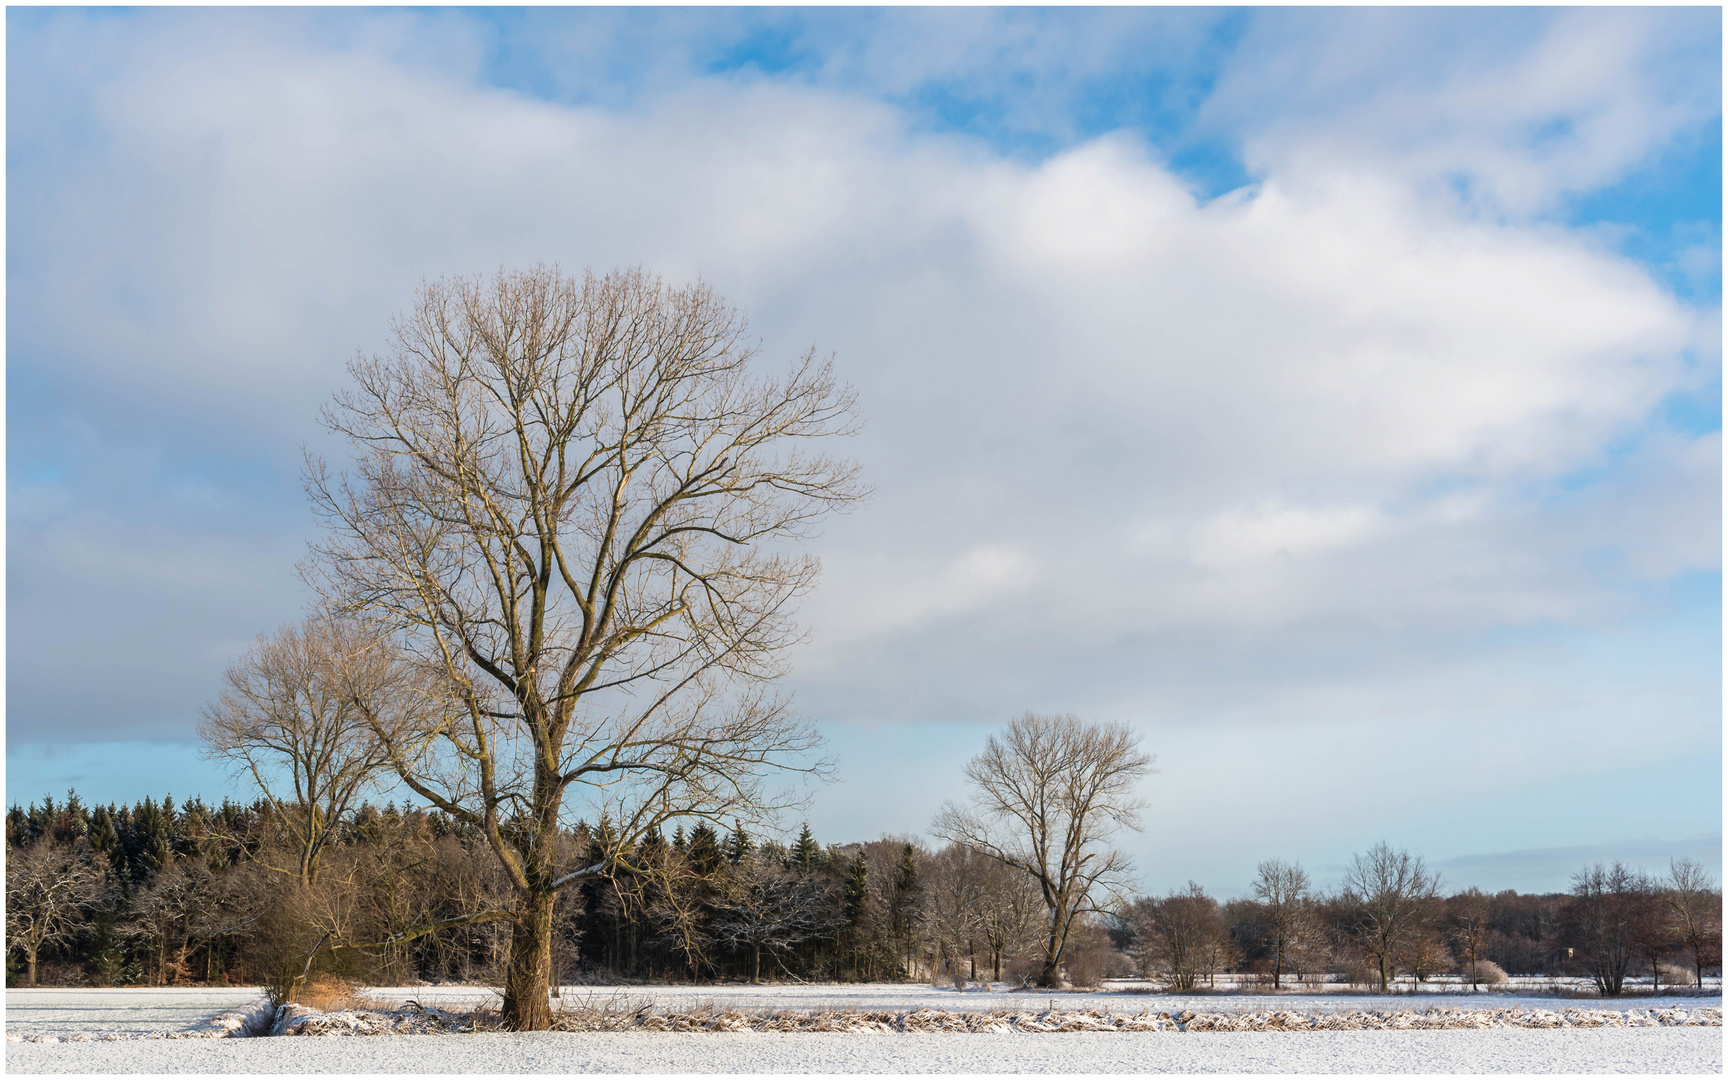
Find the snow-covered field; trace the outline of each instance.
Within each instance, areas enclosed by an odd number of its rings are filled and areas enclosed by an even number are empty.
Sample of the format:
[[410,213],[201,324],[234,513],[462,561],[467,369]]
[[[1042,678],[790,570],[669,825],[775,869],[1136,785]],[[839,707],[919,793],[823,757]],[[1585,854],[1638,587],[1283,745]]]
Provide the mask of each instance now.
[[361,1038],[278,1038],[7,1045],[7,1072],[571,1073],[1153,1073],[1409,1073],[1566,1072],[1721,1073],[1722,1028],[1636,1028],[1632,1029],[1163,1034],[966,1035],[553,1033]]
[[[1646,996],[1604,1000],[1594,997],[1575,1000],[1533,993],[1537,987],[1527,985],[1508,993],[1433,992],[1389,995],[1350,993],[1263,993],[1155,994],[1147,983],[1112,983],[1102,992],[1013,990],[1005,984],[964,990],[915,984],[828,984],[572,986],[562,988],[563,1000],[574,1004],[629,1000],[662,1008],[811,1009],[907,1010],[925,1008],[959,1011],[1032,1010],[1051,1004],[1065,1010],[1160,1011],[1249,1012],[1284,1010],[1305,1012],[1392,1008],[1497,1007],[1559,1008],[1571,1005],[1616,1009],[1719,1006],[1720,998]],[[472,986],[376,987],[365,994],[380,1005],[397,1005],[412,1001],[455,1009],[499,1002],[495,992]]]
[[242,1009],[261,1000],[262,994],[257,988],[161,988],[6,990],[5,1030],[7,1035],[143,1035],[158,1032],[183,1032],[191,1029],[218,1013]]
[[[1090,1032],[1055,1034],[677,1033],[644,1032],[412,1035],[367,1038],[137,1039],[140,1034],[207,1029],[211,1015],[245,1009],[260,1000],[251,990],[7,990],[6,1030],[9,1037],[72,1036],[79,1041],[7,1043],[4,1063],[10,1072],[681,1072],[685,1073],[808,1072],[1722,1072],[1723,1028],[1659,1027],[1529,1030],[1254,1032]],[[1177,996],[1121,992],[1045,994],[893,984],[565,988],[563,1000],[573,1005],[625,1000],[679,1010],[710,1006],[751,1010],[793,1009],[948,1010],[1040,1009],[1053,999],[1059,1010],[1106,1008],[1119,1013],[1190,1008],[1211,1013],[1282,1009],[1304,1012],[1445,1006],[1620,1009],[1720,1007],[1720,998],[1652,998],[1570,1001],[1527,994],[1386,996],[1245,994]],[[449,1007],[497,1001],[490,991],[474,987],[399,987],[370,991],[380,1005],[410,1000]],[[134,1036],[120,1041],[84,1041],[113,1034]]]

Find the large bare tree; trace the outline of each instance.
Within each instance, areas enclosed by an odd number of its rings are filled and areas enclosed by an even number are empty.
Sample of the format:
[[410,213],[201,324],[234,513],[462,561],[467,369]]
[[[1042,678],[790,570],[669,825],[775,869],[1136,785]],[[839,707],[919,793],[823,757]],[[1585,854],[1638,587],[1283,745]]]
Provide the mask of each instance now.
[[1043,716],[1028,713],[1013,721],[1001,736],[991,735],[983,752],[969,762],[964,773],[975,791],[971,808],[948,804],[939,812],[931,830],[940,837],[976,849],[1029,875],[1041,891],[1048,915],[1039,985],[1060,986],[1063,949],[1078,916],[1120,899],[1131,869],[1127,855],[1109,846],[1109,839],[1120,827],[1139,829],[1138,811],[1145,805],[1136,795],[1137,784],[1152,768],[1154,758],[1138,751],[1138,736],[1123,724],[1086,723],[1071,715]]
[[[855,464],[825,455],[820,444],[854,425],[854,396],[812,351],[777,377],[757,374],[743,317],[703,284],[674,288],[637,269],[577,280],[545,268],[425,284],[412,308],[394,322],[390,352],[350,364],[355,385],[325,411],[327,426],[350,441],[356,460],[345,477],[309,460],[308,489],[329,530],[308,564],[311,579],[346,611],[368,616],[395,632],[440,688],[434,718],[383,741],[402,782],[433,805],[482,831],[515,890],[509,911],[473,913],[513,924],[503,1017],[515,1029],[546,1028],[553,900],[558,890],[617,867],[649,832],[678,817],[757,819],[783,796],[767,782],[773,768],[814,769],[818,736],[769,691],[797,637],[793,606],[816,582],[818,562],[786,552],[827,513],[862,497]],[[559,865],[553,843],[568,801],[614,823],[609,851],[586,866]]]
[[228,669],[219,699],[205,708],[199,729],[208,756],[227,762],[251,778],[274,810],[276,821],[289,836],[296,856],[293,867],[273,865],[267,856],[256,858],[262,866],[295,876],[305,888],[315,883],[329,830],[354,806],[357,799],[390,763],[374,725],[400,729],[404,710],[420,704],[410,685],[410,676],[389,642],[354,620],[314,614],[299,625],[285,625],[272,635],[263,635]]

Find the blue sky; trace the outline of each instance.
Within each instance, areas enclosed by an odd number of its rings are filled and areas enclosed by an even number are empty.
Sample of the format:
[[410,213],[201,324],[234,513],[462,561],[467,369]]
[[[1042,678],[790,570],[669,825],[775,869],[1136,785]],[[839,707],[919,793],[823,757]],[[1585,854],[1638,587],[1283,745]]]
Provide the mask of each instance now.
[[840,782],[813,795],[811,824],[828,841],[923,830],[988,732],[1027,708],[1130,721],[1159,756],[1145,833],[1128,839],[1148,887],[1241,888],[1262,857],[1300,858],[1320,877],[1379,838],[1421,850],[1458,884],[1551,889],[1584,857],[1721,859],[1721,33],[1719,10],[762,9],[424,10],[12,9],[7,16],[7,800],[77,786],[90,799],[240,792],[198,756],[191,729],[228,661],[306,602],[292,569],[313,529],[297,477],[302,445],[325,452],[315,413],[423,278],[549,260],[574,268],[641,264],[676,281],[700,275],[748,311],[770,359],[830,348],[860,393],[868,426],[853,446],[879,493],[814,543],[827,569],[791,687],[840,757]]

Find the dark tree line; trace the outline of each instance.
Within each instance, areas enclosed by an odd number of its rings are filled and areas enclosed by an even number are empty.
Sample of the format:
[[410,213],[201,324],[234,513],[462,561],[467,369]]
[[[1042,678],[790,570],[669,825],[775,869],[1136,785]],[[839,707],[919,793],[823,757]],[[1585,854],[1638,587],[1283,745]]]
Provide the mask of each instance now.
[[[333,823],[316,884],[293,888],[295,828],[272,803],[156,802],[88,807],[74,794],[7,813],[7,984],[171,985],[205,982],[263,984],[291,997],[297,981],[329,973],[380,984],[451,981],[497,983],[511,948],[507,927],[460,919],[507,900],[509,885],[477,830],[437,811],[365,804]],[[618,870],[565,893],[555,908],[552,980],[1033,980],[1044,972],[1048,912],[1035,882],[999,860],[954,843],[934,852],[905,838],[822,846],[806,827],[788,844],[695,820],[622,846],[608,821],[560,832],[561,858],[591,863],[610,855]],[[1315,892],[1298,865],[1266,862],[1250,897],[1219,902],[1194,883],[1165,897],[1138,897],[1114,916],[1089,920],[1071,933],[1062,972],[1075,986],[1139,974],[1178,989],[1205,988],[1224,974],[1252,974],[1275,986],[1343,980],[1374,988],[1451,973],[1488,986],[1508,975],[1589,976],[1605,996],[1622,993],[1631,977],[1679,986],[1720,970],[1721,894],[1697,864],[1678,859],[1660,881],[1617,865],[1586,867],[1566,894],[1442,893],[1420,860],[1382,845],[1359,857],[1337,893]]]
[[[297,838],[275,805],[162,801],[89,808],[75,795],[9,810],[7,817],[8,983],[169,985],[196,982],[263,983],[291,996],[295,983],[322,972],[380,982],[497,981],[509,954],[508,929],[464,917],[507,902],[509,886],[479,831],[440,812],[366,804],[332,824],[315,883],[291,882]],[[807,828],[790,844],[757,841],[738,825],[723,831],[701,821],[621,847],[608,821],[562,830],[556,840],[566,857],[597,863],[608,855],[620,869],[562,894],[555,909],[553,982],[595,978],[670,979],[796,978],[890,980],[922,976],[938,950],[926,925],[924,891],[934,860],[924,849],[902,838],[839,846],[820,846]],[[988,952],[1022,944],[980,933],[960,948]]]

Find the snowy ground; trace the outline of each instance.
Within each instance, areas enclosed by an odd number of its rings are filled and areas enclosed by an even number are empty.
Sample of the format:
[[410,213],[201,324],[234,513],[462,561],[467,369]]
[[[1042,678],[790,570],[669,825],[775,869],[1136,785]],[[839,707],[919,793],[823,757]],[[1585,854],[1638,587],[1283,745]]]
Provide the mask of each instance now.
[[156,988],[6,990],[5,1030],[8,1035],[33,1035],[114,1034],[137,1035],[190,1030],[217,1013],[245,1008],[263,997],[258,988]]
[[[1526,985],[1507,993],[1431,992],[1389,995],[1332,992],[1279,994],[1244,992],[1188,995],[1153,993],[1148,983],[1113,983],[1102,992],[1012,990],[1005,984],[964,990],[915,984],[834,984],[587,986],[562,988],[563,999],[573,1004],[619,1000],[680,1009],[708,1006],[743,1009],[832,1009],[992,1011],[1002,1009],[1039,1009],[1052,1002],[1060,1009],[1107,1009],[1117,1012],[1162,1011],[1249,1012],[1284,1010],[1307,1012],[1392,1008],[1477,1007],[1561,1008],[1572,1005],[1620,1009],[1708,1005],[1719,1007],[1720,998],[1645,996],[1605,1000],[1593,996],[1576,1000],[1532,993],[1537,987]],[[380,1005],[397,1005],[411,1000],[453,1009],[499,1002],[496,992],[471,986],[376,988],[365,993]]]
[[[1612,1072],[1721,1073],[1723,1066],[1723,1028],[1666,1028],[1525,1030],[1006,1034],[654,1033],[650,1032],[483,1034],[357,1038],[184,1039],[7,1043],[4,1063],[9,1072],[625,1072],[658,1073],[849,1072]],[[572,1004],[622,998],[669,1008],[957,1010],[1038,1009],[1053,997],[1059,1009],[1250,1011],[1278,1008],[1305,1012],[1443,1006],[1646,1009],[1667,1005],[1719,1007],[1720,998],[1558,999],[1527,994],[1396,996],[1227,994],[1183,997],[1122,992],[1045,994],[893,984],[860,985],[565,988],[564,1000]],[[244,1009],[259,999],[252,990],[7,990],[7,1036],[93,1036],[188,1031],[206,1024],[213,1014]],[[451,1006],[497,1000],[489,991],[474,987],[402,987],[371,991],[380,1004],[409,1000]]]
[[1509,1073],[1721,1073],[1723,1040],[1721,1028],[1637,1028],[1627,1029],[1164,1034],[1160,1033],[1082,1033],[1059,1035],[672,1034],[630,1033],[238,1039],[6,1045],[7,1072],[567,1073],[572,1072],[655,1073],[1202,1073]]

